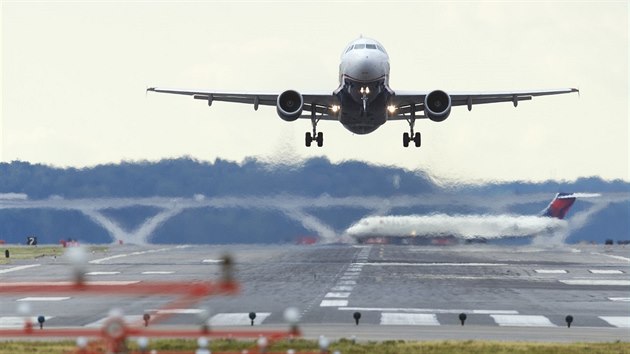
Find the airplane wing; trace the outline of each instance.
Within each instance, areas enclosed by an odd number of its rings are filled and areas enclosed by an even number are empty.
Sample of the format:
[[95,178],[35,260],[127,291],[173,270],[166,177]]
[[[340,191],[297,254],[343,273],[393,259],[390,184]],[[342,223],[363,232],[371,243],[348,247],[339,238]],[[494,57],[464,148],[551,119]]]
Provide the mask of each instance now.
[[[555,95],[576,92],[580,91],[575,88],[565,88],[561,89],[521,91],[476,92],[447,92],[451,98],[451,106],[467,106],[468,110],[472,110],[473,105],[503,102],[511,102],[516,107],[520,101],[530,100],[534,97],[538,96]],[[403,120],[408,119],[413,107],[416,112],[423,112],[425,98],[431,91],[416,92],[406,91],[396,91],[391,103],[396,107],[396,114],[388,118],[388,120]],[[415,118],[428,118],[423,115],[419,115]]]
[[[146,92],[152,92],[190,96],[197,100],[206,101],[209,106],[215,101],[251,104],[256,111],[260,105],[271,106],[276,106],[279,93],[251,92],[231,92],[200,90],[191,90],[149,87]],[[304,101],[304,111],[317,113],[316,119],[327,120],[339,120],[336,116],[328,114],[332,111],[333,105],[339,105],[337,98],[330,92],[317,92],[315,93],[302,93]],[[311,114],[306,114],[299,117],[305,119],[311,119]]]

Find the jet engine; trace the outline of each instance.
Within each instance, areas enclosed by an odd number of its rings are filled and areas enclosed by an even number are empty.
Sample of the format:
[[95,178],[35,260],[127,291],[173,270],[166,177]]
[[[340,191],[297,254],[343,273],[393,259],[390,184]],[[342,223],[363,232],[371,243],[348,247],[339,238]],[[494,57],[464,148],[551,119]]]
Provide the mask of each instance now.
[[449,95],[445,92],[440,90],[434,90],[425,96],[424,109],[426,116],[430,118],[433,122],[442,122],[449,116],[451,108],[451,99]]
[[278,96],[277,101],[277,112],[280,117],[281,118],[286,121],[294,121],[299,118],[303,110],[304,102],[302,95],[298,92],[293,90],[288,90],[283,92]]

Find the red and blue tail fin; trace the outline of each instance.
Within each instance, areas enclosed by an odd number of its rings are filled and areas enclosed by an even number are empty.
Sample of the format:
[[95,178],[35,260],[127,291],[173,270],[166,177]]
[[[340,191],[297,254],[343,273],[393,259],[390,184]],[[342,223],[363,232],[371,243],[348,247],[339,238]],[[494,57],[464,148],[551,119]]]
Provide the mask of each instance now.
[[564,218],[575,201],[576,195],[572,193],[557,193],[554,198],[547,207],[547,208],[542,211],[542,216],[550,217],[555,218],[562,219]]

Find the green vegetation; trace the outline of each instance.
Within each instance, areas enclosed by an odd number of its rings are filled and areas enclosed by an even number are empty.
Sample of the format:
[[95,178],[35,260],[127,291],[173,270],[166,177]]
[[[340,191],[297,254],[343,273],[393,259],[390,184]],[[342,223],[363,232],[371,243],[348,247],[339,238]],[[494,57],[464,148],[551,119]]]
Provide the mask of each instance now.
[[[343,354],[365,354],[370,353],[393,354],[409,354],[413,353],[434,354],[453,354],[457,353],[488,354],[526,353],[541,354],[578,354],[582,353],[595,354],[613,353],[615,354],[630,353],[630,343],[625,342],[605,343],[520,343],[477,341],[429,341],[425,342],[394,340],[379,342],[361,342],[355,343],[346,339],[342,339],[331,344],[330,351],[338,350]],[[68,353],[75,349],[74,343],[70,341],[62,342],[7,342],[0,344],[0,354],[19,354],[26,353],[49,354]],[[278,342],[269,348],[269,352],[276,352],[285,353],[288,348],[298,351],[318,352],[316,341],[310,340],[295,340],[290,342],[286,341]],[[164,350],[193,352],[196,348],[196,340],[159,340],[150,343],[150,349]],[[215,340],[211,342],[210,348],[214,354],[227,351],[238,352],[244,349],[254,349],[254,341]],[[137,346],[131,345],[132,349],[137,350]]]
[[[43,257],[55,257],[63,255],[65,250],[61,245],[55,246],[11,246],[1,245],[4,247],[0,247],[1,256],[0,260],[0,264],[11,264],[11,260],[37,259]],[[87,248],[89,252],[98,252],[96,253],[106,252],[109,248],[106,246],[91,246]],[[9,250],[10,258],[5,258],[5,250]]]

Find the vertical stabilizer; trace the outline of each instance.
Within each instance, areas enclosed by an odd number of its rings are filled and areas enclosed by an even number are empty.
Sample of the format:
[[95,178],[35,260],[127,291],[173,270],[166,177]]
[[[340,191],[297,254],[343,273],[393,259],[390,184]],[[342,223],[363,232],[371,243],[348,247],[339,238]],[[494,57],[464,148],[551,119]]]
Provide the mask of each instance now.
[[550,203],[542,212],[542,216],[551,217],[553,218],[564,219],[564,218],[575,201],[576,197],[573,193],[557,193],[553,200]]

